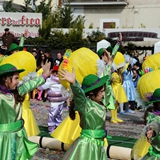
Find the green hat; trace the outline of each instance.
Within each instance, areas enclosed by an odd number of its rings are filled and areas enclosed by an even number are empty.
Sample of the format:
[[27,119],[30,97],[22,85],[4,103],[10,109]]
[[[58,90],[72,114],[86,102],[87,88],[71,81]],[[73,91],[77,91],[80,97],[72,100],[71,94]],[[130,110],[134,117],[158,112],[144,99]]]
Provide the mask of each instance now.
[[109,54],[112,54],[113,48],[110,46],[105,49],[109,52],[111,53]]
[[151,97],[147,97],[147,99],[150,101],[146,104],[148,104],[156,102],[160,102],[160,88],[156,89],[153,93]]
[[13,65],[8,63],[8,64],[1,65],[0,68],[0,76],[10,73],[18,72],[19,73],[25,71],[24,69],[18,69],[14,66]]
[[100,78],[96,75],[92,74],[90,74],[85,77],[84,78],[82,84],[82,88],[84,91],[86,93],[100,87],[106,83],[108,81],[109,77],[107,76],[103,76],[105,77]]
[[104,52],[105,48],[100,48],[97,53],[100,58],[101,56]]
[[8,52],[18,50],[20,51],[23,50],[23,47],[21,46],[16,45],[18,44],[12,43],[9,48],[6,52]]

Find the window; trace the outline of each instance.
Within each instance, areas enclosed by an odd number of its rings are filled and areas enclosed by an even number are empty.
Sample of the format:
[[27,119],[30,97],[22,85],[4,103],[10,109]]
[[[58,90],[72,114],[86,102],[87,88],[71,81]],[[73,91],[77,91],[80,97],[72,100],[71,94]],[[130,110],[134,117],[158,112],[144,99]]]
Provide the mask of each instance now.
[[115,22],[103,22],[103,28],[115,28],[116,24]]

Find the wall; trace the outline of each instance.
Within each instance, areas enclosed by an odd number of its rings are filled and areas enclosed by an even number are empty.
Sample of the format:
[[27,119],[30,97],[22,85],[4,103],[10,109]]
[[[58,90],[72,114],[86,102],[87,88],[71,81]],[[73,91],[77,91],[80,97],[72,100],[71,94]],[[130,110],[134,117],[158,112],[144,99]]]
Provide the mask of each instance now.
[[128,5],[124,6],[119,6],[115,5],[109,6],[105,5],[105,6],[80,6],[82,7],[78,6],[73,7],[73,10],[76,15],[78,14],[82,14],[86,17],[85,28],[89,28],[89,26],[92,22],[94,28],[102,28],[103,25],[102,25],[104,21],[108,22],[111,21],[115,21],[116,23],[116,28],[156,28],[156,27],[160,28],[160,19],[158,15],[160,15],[160,1],[156,0],[145,0],[141,1],[137,0],[128,0]]

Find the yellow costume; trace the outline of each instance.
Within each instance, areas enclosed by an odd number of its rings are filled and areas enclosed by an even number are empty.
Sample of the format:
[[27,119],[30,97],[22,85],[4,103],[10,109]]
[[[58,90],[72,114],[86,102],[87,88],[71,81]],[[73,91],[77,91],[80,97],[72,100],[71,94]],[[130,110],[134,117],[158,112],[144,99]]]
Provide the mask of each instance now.
[[24,120],[25,121],[24,126],[27,133],[28,138],[29,137],[32,136],[37,135],[41,132],[40,131],[36,122],[35,118],[31,109],[30,108],[29,94],[27,94],[26,93],[25,98],[22,104],[22,117]]
[[70,117],[68,116],[64,119],[60,125],[56,128],[54,132],[52,132],[51,136],[66,144],[67,144],[71,145],[75,140],[77,138],[80,136],[81,128],[79,125],[80,119],[78,112],[76,110],[76,115],[75,120],[70,119]]
[[160,88],[160,82],[159,84],[160,78],[160,70],[154,70],[150,72],[145,74],[139,79],[137,87],[138,91],[140,94],[140,96],[144,99],[142,100],[146,100],[146,94],[150,93],[149,92],[153,93],[156,88]]
[[116,101],[119,103],[123,103],[128,101],[127,98],[124,88],[122,86],[122,78],[117,74],[119,73],[116,72],[112,73],[112,75],[113,82],[112,83],[112,87]]

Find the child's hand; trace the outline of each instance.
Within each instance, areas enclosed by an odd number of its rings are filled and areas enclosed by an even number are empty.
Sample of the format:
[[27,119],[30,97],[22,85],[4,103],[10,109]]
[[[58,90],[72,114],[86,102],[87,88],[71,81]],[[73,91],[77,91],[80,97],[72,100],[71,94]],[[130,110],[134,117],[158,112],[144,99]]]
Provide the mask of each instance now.
[[50,68],[51,64],[52,63],[47,61],[42,67],[43,69],[43,73],[42,73],[45,77],[46,75],[46,78],[50,76],[51,72]]
[[152,140],[151,140],[153,136],[154,130],[153,132],[153,127],[151,126],[149,126],[149,129],[146,133],[147,138],[149,143],[152,143]]
[[109,54],[111,53],[106,50],[103,51],[105,52],[108,59],[108,60],[107,64],[110,65],[112,64],[113,60],[112,56]]
[[61,81],[62,80],[66,80],[72,84],[75,85],[76,82],[75,77],[75,73],[74,69],[72,69],[72,73],[71,73],[64,69],[60,69],[62,70],[58,70],[60,71],[58,72],[60,76]]

